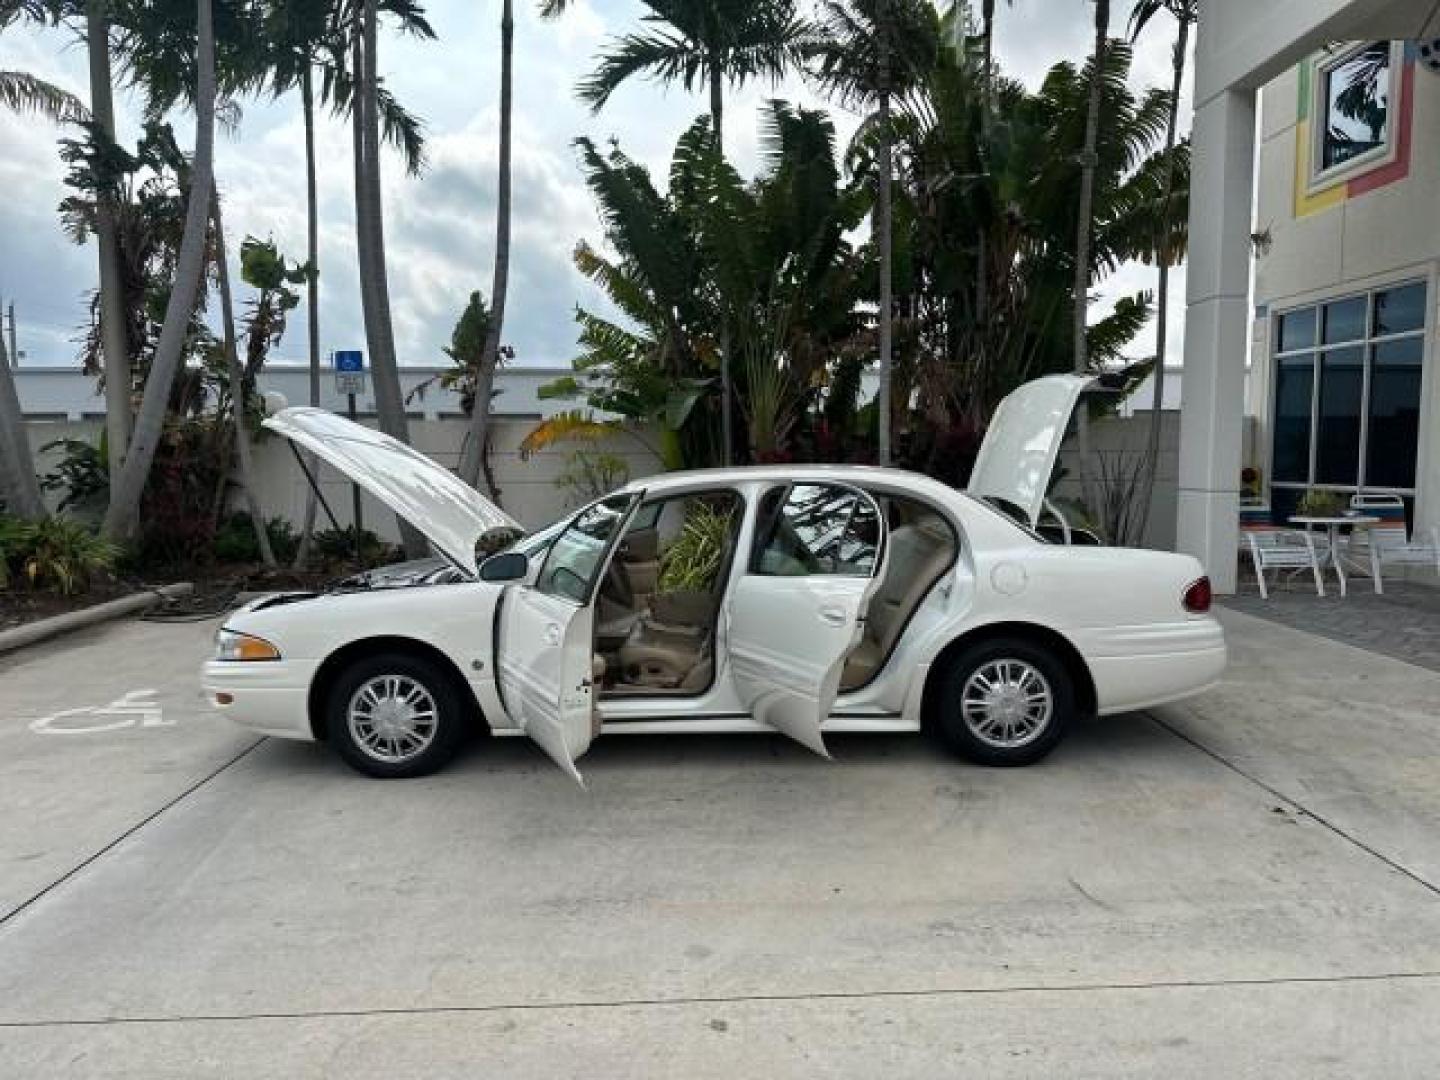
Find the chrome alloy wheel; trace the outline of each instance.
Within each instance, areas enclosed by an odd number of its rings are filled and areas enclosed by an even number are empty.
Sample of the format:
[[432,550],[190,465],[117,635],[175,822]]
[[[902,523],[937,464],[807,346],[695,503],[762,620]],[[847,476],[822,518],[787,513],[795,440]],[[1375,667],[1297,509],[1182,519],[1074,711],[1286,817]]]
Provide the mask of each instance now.
[[1051,687],[1041,671],[1025,661],[1014,659],[994,659],[986,662],[977,668],[965,682],[961,697],[962,717],[968,729],[977,739],[994,748],[1012,749],[1024,746],[1038,738],[1048,726],[1054,709],[1054,699]]
[[402,675],[382,675],[363,683],[350,698],[346,715],[348,729],[357,747],[375,760],[388,763],[405,762],[422,753],[434,740],[438,727],[437,705],[429,690],[415,679]]

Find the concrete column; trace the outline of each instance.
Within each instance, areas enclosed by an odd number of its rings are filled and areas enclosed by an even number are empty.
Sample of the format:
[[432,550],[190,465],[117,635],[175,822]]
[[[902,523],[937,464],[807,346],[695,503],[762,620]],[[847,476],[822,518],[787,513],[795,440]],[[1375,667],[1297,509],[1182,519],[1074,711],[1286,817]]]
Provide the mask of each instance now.
[[1238,499],[1245,403],[1245,368],[1248,346],[1256,92],[1249,89],[1230,89],[1214,95],[1198,107],[1193,122],[1184,372],[1179,459],[1177,548],[1200,559],[1218,592],[1235,591]]

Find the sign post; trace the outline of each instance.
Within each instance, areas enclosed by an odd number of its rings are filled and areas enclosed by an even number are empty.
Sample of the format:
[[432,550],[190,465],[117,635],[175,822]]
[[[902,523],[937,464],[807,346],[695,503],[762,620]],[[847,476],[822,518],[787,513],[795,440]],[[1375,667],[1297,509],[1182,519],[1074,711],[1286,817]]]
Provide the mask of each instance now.
[[[357,419],[356,396],[366,391],[366,379],[364,367],[364,353],[358,350],[342,350],[333,352],[336,390],[347,397],[347,416],[352,422]],[[355,554],[358,560],[360,553],[360,535],[362,527],[361,487],[357,484],[352,484],[352,499]]]

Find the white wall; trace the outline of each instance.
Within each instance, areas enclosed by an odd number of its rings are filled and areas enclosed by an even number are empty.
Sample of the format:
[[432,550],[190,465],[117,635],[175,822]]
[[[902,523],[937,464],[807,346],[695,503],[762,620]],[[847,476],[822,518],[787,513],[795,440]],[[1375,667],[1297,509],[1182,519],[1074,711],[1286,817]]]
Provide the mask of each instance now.
[[[492,461],[502,507],[528,528],[544,525],[583,501],[578,493],[556,482],[567,469],[567,456],[578,447],[571,444],[544,451],[523,462],[517,453],[520,442],[535,424],[532,420],[502,418],[495,421]],[[257,496],[266,517],[286,517],[297,525],[302,521],[308,485],[284,439],[267,435],[254,445]],[[449,468],[456,467],[467,426],[464,418],[411,421],[411,443]],[[632,479],[660,471],[659,459],[638,438],[620,437],[585,448],[623,457]],[[33,449],[60,438],[78,438],[95,443],[102,425],[99,421],[31,421],[26,428]],[[352,521],[352,486],[327,466],[319,477],[323,494],[342,526]],[[364,525],[390,540],[398,540],[394,516],[370,496],[364,495],[361,510]],[[37,455],[36,467],[41,476],[53,469],[57,453]],[[320,511],[318,528],[328,528],[330,523]]]
[[[1177,411],[1164,411],[1161,415],[1160,454],[1143,547],[1175,551],[1178,493],[1178,459],[1180,415]],[[1137,412],[1133,415],[1110,417],[1092,423],[1090,430],[1092,453],[1111,462],[1117,460],[1132,461],[1146,449],[1149,432],[1150,416],[1148,412]],[[1073,439],[1062,445],[1059,467],[1065,471],[1065,477],[1056,485],[1055,494],[1060,497],[1078,500],[1081,494],[1078,479],[1078,462]]]

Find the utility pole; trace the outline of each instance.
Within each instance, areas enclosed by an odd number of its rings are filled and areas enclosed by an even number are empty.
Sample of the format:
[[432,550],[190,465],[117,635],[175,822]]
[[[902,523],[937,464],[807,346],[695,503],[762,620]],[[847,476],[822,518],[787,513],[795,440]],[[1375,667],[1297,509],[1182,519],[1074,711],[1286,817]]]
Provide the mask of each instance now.
[[[12,300],[8,307],[8,343],[9,361],[12,368],[18,369],[21,354],[18,350],[16,320],[14,303]],[[4,323],[4,319],[0,317],[0,324]],[[0,330],[4,329],[3,325],[0,325]]]

